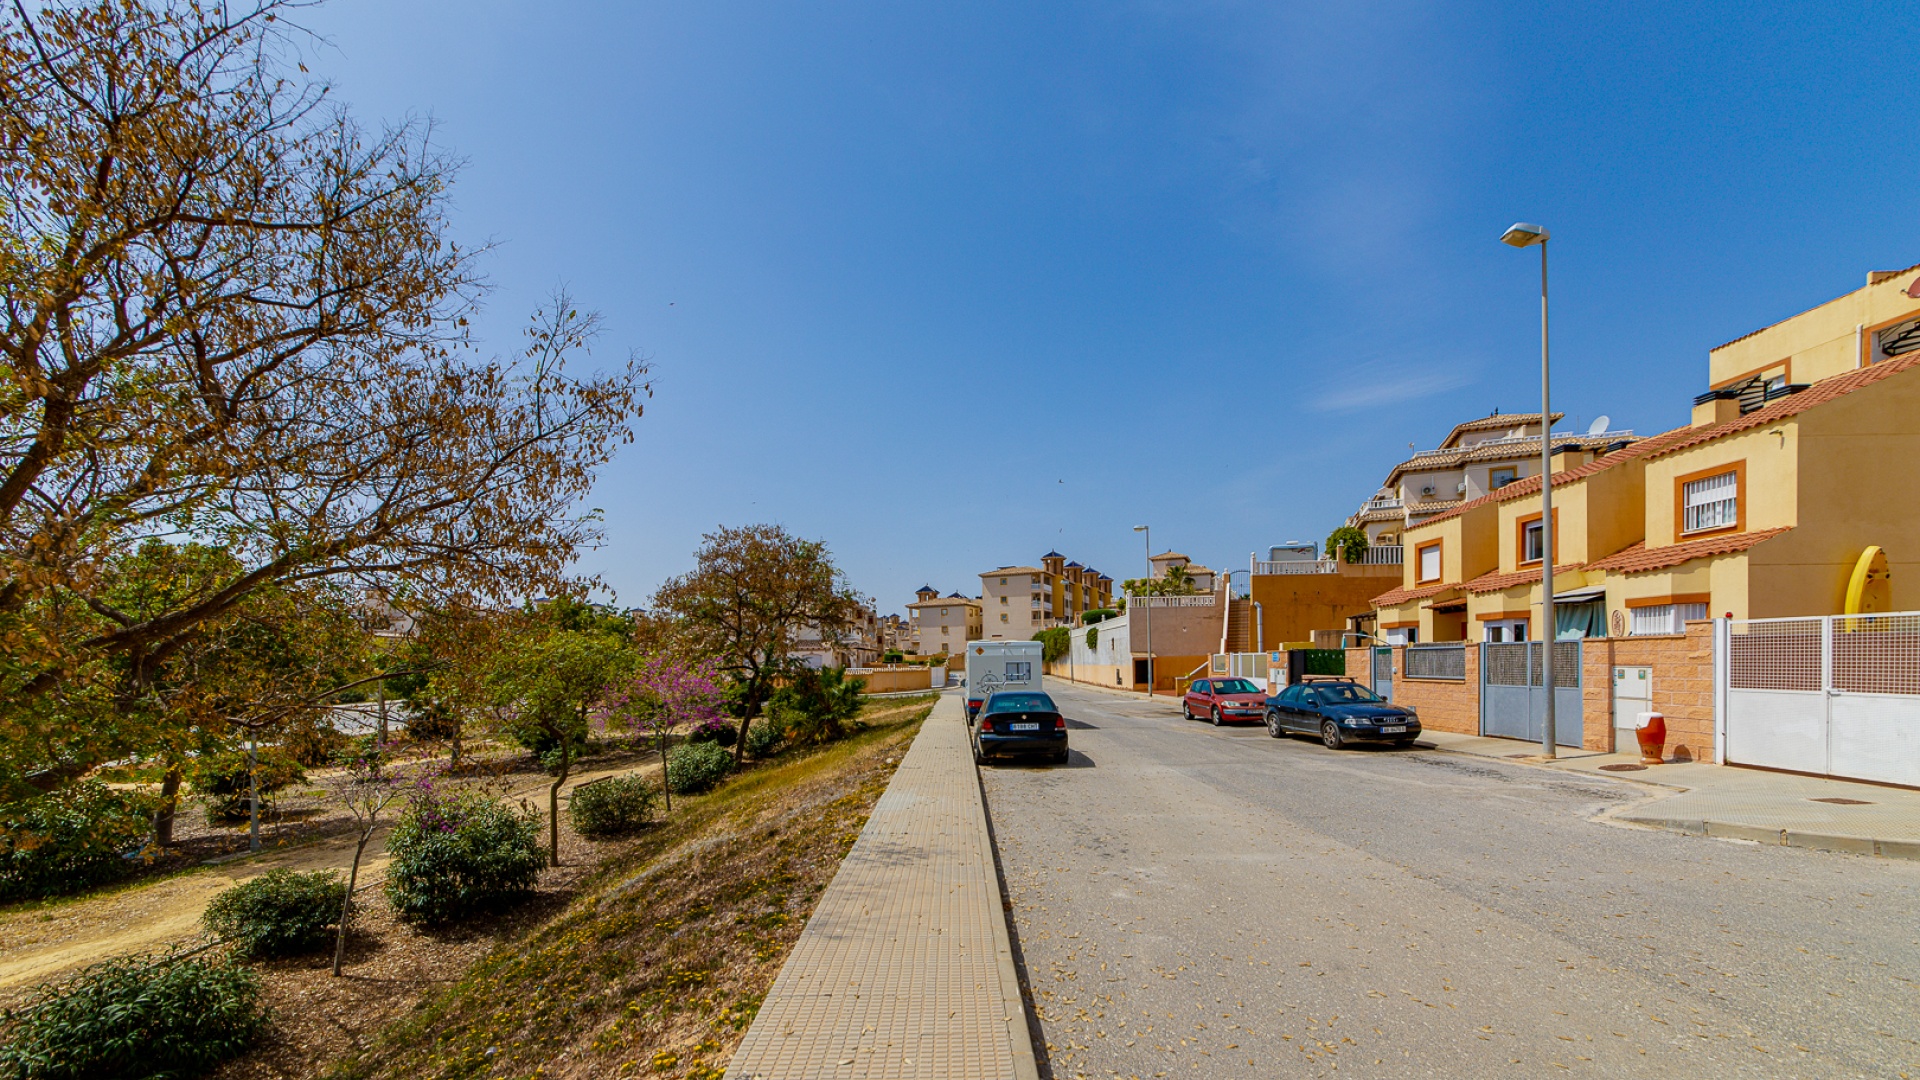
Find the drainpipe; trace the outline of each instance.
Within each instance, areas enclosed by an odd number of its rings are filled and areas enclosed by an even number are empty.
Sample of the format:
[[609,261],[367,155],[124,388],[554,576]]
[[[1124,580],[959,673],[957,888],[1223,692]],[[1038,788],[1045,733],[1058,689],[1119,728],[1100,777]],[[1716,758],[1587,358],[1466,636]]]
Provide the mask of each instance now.
[[1864,337],[1864,324],[1856,324],[1856,369],[1866,366],[1866,357]]
[[1262,606],[1258,601],[1253,601],[1252,606],[1254,614],[1256,646],[1256,652],[1265,652],[1263,639]]

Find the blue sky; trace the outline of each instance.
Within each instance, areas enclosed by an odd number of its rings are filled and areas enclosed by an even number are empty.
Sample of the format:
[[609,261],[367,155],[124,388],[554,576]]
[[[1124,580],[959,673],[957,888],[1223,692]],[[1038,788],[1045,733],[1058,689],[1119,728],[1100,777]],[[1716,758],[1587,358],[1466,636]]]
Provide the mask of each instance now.
[[1600,414],[1647,434],[1684,422],[1712,346],[1863,285],[1867,271],[1920,263],[1914,176],[1919,25],[1906,5],[1342,3],[798,4],[336,0],[302,17],[327,40],[308,61],[366,121],[430,115],[442,143],[467,161],[454,195],[457,234],[500,244],[483,267],[495,287],[479,331],[507,352],[528,312],[560,283],[607,321],[598,355],[611,364],[635,349],[654,363],[658,394],[596,492],[608,542],[583,561],[628,603],[642,603],[715,525],[770,521],[828,542],[859,588],[898,611],[921,582],[976,593],[978,571],[1059,550],[1121,578],[1145,571],[1135,526],[1217,568],[1285,539],[1323,539],[1413,444],[1430,448],[1457,419],[1537,408],[1537,260],[1496,242],[1511,221],[1538,221],[1553,230],[1555,405],[1582,427]]

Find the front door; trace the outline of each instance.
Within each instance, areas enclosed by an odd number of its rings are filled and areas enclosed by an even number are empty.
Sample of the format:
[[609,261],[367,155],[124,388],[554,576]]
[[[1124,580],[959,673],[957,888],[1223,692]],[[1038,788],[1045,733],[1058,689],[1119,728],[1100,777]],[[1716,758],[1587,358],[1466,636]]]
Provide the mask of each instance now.
[[1392,702],[1393,680],[1393,649],[1388,646],[1378,646],[1373,649],[1371,679],[1374,693],[1388,702]]

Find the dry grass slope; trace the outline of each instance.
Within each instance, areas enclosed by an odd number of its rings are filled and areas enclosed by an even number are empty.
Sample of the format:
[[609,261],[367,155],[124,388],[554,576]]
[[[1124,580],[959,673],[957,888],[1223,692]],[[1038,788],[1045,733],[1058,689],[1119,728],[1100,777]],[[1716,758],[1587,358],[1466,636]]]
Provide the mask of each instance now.
[[708,796],[676,802],[673,821],[598,868],[563,912],[522,938],[496,947],[453,986],[383,1032],[367,1051],[334,1069],[337,1078],[594,1077],[636,1075],[718,1080],[818,898],[847,853],[932,704],[928,698],[871,704],[863,718],[869,730],[817,751],[798,752],[742,775]]

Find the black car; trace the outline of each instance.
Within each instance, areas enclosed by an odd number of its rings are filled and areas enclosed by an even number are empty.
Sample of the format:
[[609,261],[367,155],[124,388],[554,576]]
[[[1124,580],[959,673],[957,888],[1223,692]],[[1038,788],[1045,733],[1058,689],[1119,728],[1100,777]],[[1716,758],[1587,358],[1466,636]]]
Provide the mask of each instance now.
[[1266,722],[1270,735],[1276,739],[1289,732],[1317,734],[1329,749],[1339,749],[1349,742],[1364,741],[1388,742],[1401,747],[1412,743],[1422,731],[1415,711],[1391,704],[1368,689],[1350,681],[1322,681],[1291,685],[1266,701]]
[[991,757],[1017,755],[1044,755],[1054,763],[1065,763],[1069,758],[1067,722],[1049,695],[1037,692],[1010,691],[989,694],[982,704],[973,727],[972,741],[975,762],[980,764]]

